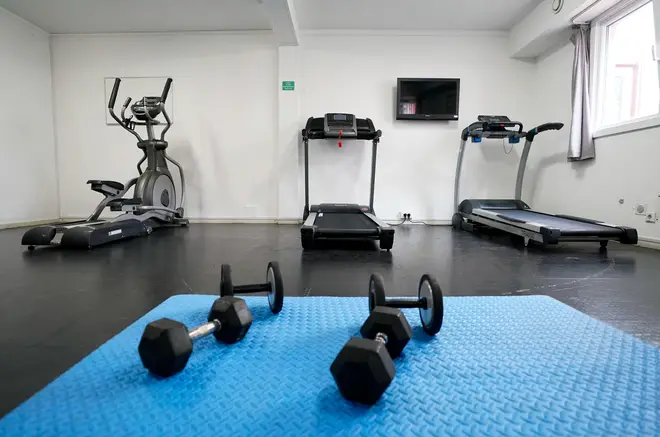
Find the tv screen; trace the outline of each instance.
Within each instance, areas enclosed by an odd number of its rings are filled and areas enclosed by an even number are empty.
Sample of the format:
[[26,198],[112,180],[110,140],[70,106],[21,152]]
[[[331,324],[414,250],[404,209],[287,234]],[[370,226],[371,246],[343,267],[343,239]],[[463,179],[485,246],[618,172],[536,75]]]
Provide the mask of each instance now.
[[397,120],[458,120],[460,84],[460,79],[451,79],[441,78],[431,79],[409,78],[399,78],[397,90]]

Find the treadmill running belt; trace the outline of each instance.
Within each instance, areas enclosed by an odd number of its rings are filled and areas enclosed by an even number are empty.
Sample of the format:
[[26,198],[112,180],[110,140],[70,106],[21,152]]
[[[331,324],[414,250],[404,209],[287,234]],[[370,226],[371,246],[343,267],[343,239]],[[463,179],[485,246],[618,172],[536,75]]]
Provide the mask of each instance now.
[[321,229],[334,229],[369,230],[377,228],[376,222],[375,223],[363,214],[349,213],[324,213],[318,215],[314,223],[314,225]]
[[526,210],[508,210],[497,214],[503,218],[511,218],[511,219],[537,223],[547,227],[552,227],[557,228],[563,231],[586,231],[603,234],[604,233],[611,233],[614,235],[621,233],[619,229],[583,222],[576,221]]

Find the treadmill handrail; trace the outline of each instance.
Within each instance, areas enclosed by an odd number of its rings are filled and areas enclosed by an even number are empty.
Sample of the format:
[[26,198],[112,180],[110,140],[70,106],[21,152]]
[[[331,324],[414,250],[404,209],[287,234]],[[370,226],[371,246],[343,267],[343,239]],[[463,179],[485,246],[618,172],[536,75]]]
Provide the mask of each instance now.
[[540,125],[533,129],[527,132],[526,139],[530,141],[533,141],[536,135],[540,133],[544,132],[548,130],[560,130],[564,127],[564,123],[558,122],[550,122],[552,123],[547,123]]
[[[546,123],[538,126],[528,132],[523,131],[522,123],[518,122],[505,121],[499,122],[487,122],[479,121],[471,124],[462,131],[461,136],[461,142],[458,154],[455,174],[454,191],[454,212],[459,213],[459,204],[460,178],[462,170],[462,165],[465,148],[468,138],[476,136],[482,138],[494,137],[501,138],[513,137],[520,138],[525,137],[526,141],[521,155],[516,182],[515,191],[515,200],[521,200],[522,190],[522,185],[528,154],[536,135],[549,130],[559,130],[563,128],[563,123],[557,122]],[[488,131],[489,125],[501,125],[502,128],[518,126],[518,131],[508,131],[504,130],[496,131]]]
[[560,122],[552,122],[540,125],[529,131],[526,135],[526,139],[520,159],[517,174],[515,189],[515,200],[521,200],[522,192],[522,187],[524,180],[524,173],[525,173],[528,156],[533,142],[536,136],[540,133],[551,130],[561,130],[564,126],[564,124]]

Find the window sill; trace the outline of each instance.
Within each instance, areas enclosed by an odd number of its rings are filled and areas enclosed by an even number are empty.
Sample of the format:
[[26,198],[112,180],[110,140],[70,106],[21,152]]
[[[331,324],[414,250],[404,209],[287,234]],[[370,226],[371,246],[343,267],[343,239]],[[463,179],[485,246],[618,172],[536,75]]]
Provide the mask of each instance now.
[[599,138],[622,134],[642,130],[660,126],[660,114],[654,115],[618,124],[605,127],[597,130],[593,135],[594,138]]

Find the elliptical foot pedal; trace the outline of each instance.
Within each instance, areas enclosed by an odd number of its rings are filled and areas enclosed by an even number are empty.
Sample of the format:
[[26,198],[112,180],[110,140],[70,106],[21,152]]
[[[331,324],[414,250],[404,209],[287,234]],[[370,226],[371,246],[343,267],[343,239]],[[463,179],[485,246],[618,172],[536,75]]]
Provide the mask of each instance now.
[[34,246],[43,246],[50,245],[55,236],[57,232],[57,228],[54,226],[40,226],[27,230],[22,238],[21,245],[27,245],[29,250],[34,250]]

